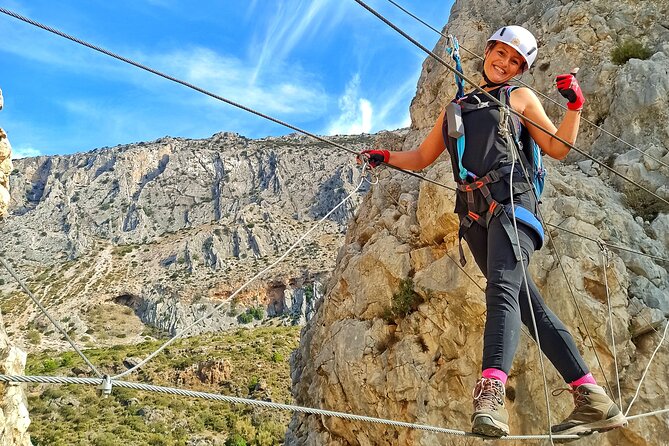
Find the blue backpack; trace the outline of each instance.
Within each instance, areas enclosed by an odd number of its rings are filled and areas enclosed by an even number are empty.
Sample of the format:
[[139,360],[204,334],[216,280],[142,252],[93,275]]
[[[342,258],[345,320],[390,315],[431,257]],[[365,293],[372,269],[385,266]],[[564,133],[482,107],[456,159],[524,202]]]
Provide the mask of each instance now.
[[[523,160],[524,165],[529,169],[528,174],[533,184],[537,199],[540,198],[544,188],[546,173],[542,158],[542,152],[540,148],[532,138],[527,130],[523,131],[519,119],[511,119],[512,125],[512,131],[518,151],[524,159]],[[517,88],[516,86],[503,86],[500,95],[501,102],[506,105],[509,101],[511,92]]]

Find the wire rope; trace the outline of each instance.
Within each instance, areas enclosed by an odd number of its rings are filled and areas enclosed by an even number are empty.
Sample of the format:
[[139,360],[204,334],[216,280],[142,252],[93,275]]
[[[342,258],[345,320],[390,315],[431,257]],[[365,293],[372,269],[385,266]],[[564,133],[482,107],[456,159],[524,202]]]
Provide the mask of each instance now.
[[662,337],[657,346],[653,352],[646,367],[645,368],[637,387],[635,394],[627,408],[625,412],[625,416],[627,416],[638,396],[642,385],[645,378],[652,362],[663,343],[666,337],[669,326],[669,320],[665,324],[665,328]]
[[[347,413],[294,405],[284,404],[261,400],[250,399],[170,387],[118,380],[114,380],[107,376],[100,378],[91,378],[43,376],[9,375],[0,375],[0,382],[4,382],[10,385],[27,384],[64,384],[97,386],[103,395],[110,394],[114,386],[128,389],[174,395],[178,396],[219,401],[235,404],[239,404],[318,415],[334,417],[355,421],[361,421],[395,426],[465,437],[473,437],[491,440],[538,440],[549,439],[548,435],[513,435],[501,437],[485,437],[461,430],[451,429],[422,424],[412,423],[358,415]],[[627,417],[628,420],[634,420],[646,417],[669,413],[669,408],[635,415]],[[553,435],[554,439],[566,440],[570,439],[575,440],[583,437],[576,435]]]
[[[361,186],[367,181],[366,176],[367,164],[364,164],[360,181],[353,191],[352,191],[308,230],[293,243],[280,257],[256,274],[228,297],[232,299],[253,282],[286,258],[301,242],[323,222],[327,219],[356,193],[360,190]],[[167,347],[190,331],[194,327],[217,312],[229,302],[224,301],[195,321],[180,331],[143,360],[129,369],[117,375],[113,376],[113,379],[118,379],[127,376],[142,367]]]
[[[431,56],[440,63],[455,74],[474,87],[474,89],[486,96],[490,101],[501,107],[506,107],[500,101],[464,74],[459,72],[452,66],[409,35],[362,0],[353,0],[408,40],[427,54]],[[554,139],[585,157],[598,164],[602,167],[659,200],[669,205],[669,200],[666,199],[651,191],[642,185],[598,160],[564,139],[552,133],[534,121],[511,108],[507,107],[511,113],[545,133]]]
[[557,225],[546,223],[545,222],[546,226],[554,228],[559,230],[582,238],[588,240],[592,241],[598,244],[609,248],[623,251],[647,257],[657,260],[665,262],[669,262],[669,258],[661,257],[645,253],[623,246],[607,243],[600,239],[597,239],[572,231]]
[[0,262],[14,279],[16,280],[21,288],[37,306],[40,310],[63,336],[67,342],[71,345],[76,352],[84,361],[97,377],[102,377],[102,375],[78,347],[63,328],[60,325],[49,313],[37,297],[34,295],[4,258],[4,256],[0,254]]
[[[347,420],[367,422],[452,435],[463,437],[470,437],[492,439],[491,437],[487,437],[460,430],[439,427],[423,424],[405,422],[314,408],[278,403],[267,401],[242,398],[224,395],[159,386],[133,382],[115,380],[108,377],[101,379],[39,376],[0,375],[0,382],[17,383],[72,384],[91,385],[97,385],[105,394],[110,392],[113,386],[136,390],[175,395],[185,397],[222,401],[233,404],[242,404],[259,407],[332,417],[342,418]],[[549,437],[545,435],[519,435],[517,436],[506,436],[493,439],[498,440],[542,440]],[[557,435],[553,438],[566,439],[578,439],[578,435]]]
[[617,351],[613,319],[613,314],[610,293],[608,283],[607,269],[609,264],[608,250],[603,246],[601,246],[602,262],[602,268],[603,272],[607,303],[609,320],[609,326],[611,333],[611,342],[614,361],[614,365],[618,397],[619,404],[619,408],[623,408],[622,402],[621,389],[617,356]]
[[[502,108],[500,119],[500,132],[506,140],[509,148],[512,160],[511,169],[509,176],[509,189],[511,205],[512,222],[518,250],[518,263],[520,263],[523,279],[520,285],[525,287],[526,294],[534,332],[534,338],[539,351],[539,359],[542,375],[547,413],[549,442],[554,445],[553,435],[551,428],[551,416],[550,401],[546,371],[537,323],[529,287],[529,283],[520,241],[515,212],[513,177],[515,169],[515,165],[520,155],[517,151],[516,145],[511,139],[512,137],[508,125],[508,108]],[[528,256],[528,266],[529,264],[529,254]]]
[[[0,6],[0,13],[7,15],[34,26],[106,55],[113,58],[141,69],[163,78],[181,85],[245,111],[325,143],[355,155],[360,155],[357,151],[348,148],[342,145],[330,140],[271,116],[214,93],[165,73],[159,71],[150,67],[78,38],[24,16]],[[394,166],[388,166],[406,174],[435,184],[450,190],[455,190],[447,185],[432,180],[414,172],[398,168]]]
[[[646,153],[639,148],[631,144],[600,126],[584,117],[580,117],[583,121],[626,145],[634,150],[666,167],[669,167],[669,165],[661,160],[653,156]],[[450,36],[444,34],[393,0],[388,0],[388,2],[392,4],[405,13],[438,34],[447,39],[450,39]],[[566,106],[534,88],[524,81],[519,77],[513,77],[514,81],[531,90],[564,110],[568,110]],[[459,48],[482,61],[484,58],[478,54],[468,49],[460,44]]]

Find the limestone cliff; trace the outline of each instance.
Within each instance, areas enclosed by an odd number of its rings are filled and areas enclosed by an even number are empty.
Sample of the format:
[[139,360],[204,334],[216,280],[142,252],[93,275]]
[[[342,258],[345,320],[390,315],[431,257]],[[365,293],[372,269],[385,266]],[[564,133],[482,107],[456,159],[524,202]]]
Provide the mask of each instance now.
[[[296,240],[353,190],[360,178],[354,157],[340,150],[325,149],[323,143],[298,135],[252,140],[233,133],[221,133],[204,140],[169,138],[69,155],[15,160],[11,213],[0,236],[0,250],[69,332],[85,345],[138,342],[151,333],[151,327],[173,334],[227,300],[228,305],[196,327],[193,333],[215,331],[239,325],[239,313],[251,307],[262,307],[266,316],[282,318],[282,323],[303,323],[312,311],[325,277],[332,270],[345,226],[360,198],[358,193],[312,233],[296,251],[231,301],[229,295],[258,272],[276,260]],[[0,272],[0,294],[9,332],[14,340],[35,349],[68,347],[4,270]],[[353,150],[361,150],[374,143],[374,135],[333,138]]]
[[[0,218],[4,218],[7,214],[10,201],[9,184],[9,178],[13,167],[11,159],[11,147],[5,131],[0,126]],[[4,100],[1,89],[0,91],[0,110],[2,110],[4,105]]]
[[[463,272],[457,266],[457,227],[452,194],[439,187],[387,170],[364,200],[348,230],[324,298],[303,330],[300,347],[292,357],[293,394],[300,405],[464,430],[470,429],[471,390],[479,374],[485,306],[481,289],[485,282],[471,259]],[[665,99],[669,91],[669,24],[664,23],[669,1],[546,1],[528,0],[488,2],[457,0],[444,32],[456,35],[464,47],[482,52],[486,37],[503,24],[522,24],[535,32],[540,43],[539,58],[525,80],[555,99],[553,76],[580,65],[580,78],[588,100],[584,116],[669,164],[669,133]],[[623,405],[627,409],[652,352],[659,342],[669,308],[669,276],[666,263],[625,251],[612,252],[606,267],[598,244],[556,229],[552,234],[555,243],[534,254],[531,272],[551,307],[569,327],[595,376],[617,396],[616,376],[608,315],[607,291],[613,311],[613,329]],[[543,197],[544,221],[588,237],[666,258],[669,216],[662,204],[638,193],[602,169],[573,155],[564,163],[548,162],[549,175]],[[413,445],[462,444],[460,439],[437,434],[336,419],[294,414],[286,439],[289,445]],[[546,404],[538,351],[527,335],[522,338],[508,385],[508,401],[512,434],[538,434],[547,432]],[[658,163],[644,158],[628,146],[585,124],[577,145],[666,198],[669,170]],[[434,61],[427,58],[412,106],[412,130],[405,139],[404,150],[412,149],[424,137],[446,102],[454,95],[453,75]],[[657,416],[633,420],[627,428],[581,440],[578,444],[617,445],[653,445],[666,443],[669,433],[665,418]],[[666,385],[669,356],[665,345],[656,355],[630,415],[669,407]],[[611,50],[627,39],[639,39],[653,54],[648,60],[632,59],[619,66],[611,61]],[[427,169],[427,176],[445,182],[451,182],[450,162],[444,157]],[[553,424],[570,413],[572,402],[564,395],[550,400]],[[549,362],[546,367],[549,390],[565,386]],[[404,317],[392,311],[393,300],[408,297],[412,303]],[[463,52],[465,72],[476,75],[478,62]],[[549,104],[546,108],[553,120],[559,120],[561,111]],[[444,38],[435,47],[436,54],[445,55]],[[646,213],[654,205],[663,212]],[[575,303],[584,317],[582,324]],[[586,326],[594,341],[587,339]]]
[[[0,387],[0,446],[31,446],[30,438],[27,432],[30,422],[25,394],[21,385],[11,385],[1,382]],[[26,358],[26,353],[15,346],[9,340],[5,331],[4,322],[0,313],[0,373],[8,375],[20,375],[24,373]],[[0,127],[0,222],[5,223],[4,219],[7,215],[10,202],[9,187],[9,180],[12,169],[11,154],[11,148],[5,131]],[[1,90],[0,93],[0,111],[3,107],[4,102]]]
[[[17,385],[0,383],[0,446],[28,446],[32,445],[28,431],[30,420],[27,405],[27,401],[24,391],[24,385]],[[0,373],[8,375],[23,375],[26,361],[26,353],[13,345],[7,337],[1,315],[0,318]]]

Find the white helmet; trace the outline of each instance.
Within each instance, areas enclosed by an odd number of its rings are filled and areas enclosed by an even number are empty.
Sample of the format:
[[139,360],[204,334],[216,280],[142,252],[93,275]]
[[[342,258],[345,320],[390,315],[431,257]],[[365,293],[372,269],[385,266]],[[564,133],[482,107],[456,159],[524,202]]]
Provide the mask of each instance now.
[[537,41],[530,31],[520,26],[514,25],[510,25],[501,28],[494,33],[488,40],[488,43],[496,41],[502,42],[510,46],[519,52],[526,62],[526,65],[522,71],[528,70],[536,58],[537,54]]

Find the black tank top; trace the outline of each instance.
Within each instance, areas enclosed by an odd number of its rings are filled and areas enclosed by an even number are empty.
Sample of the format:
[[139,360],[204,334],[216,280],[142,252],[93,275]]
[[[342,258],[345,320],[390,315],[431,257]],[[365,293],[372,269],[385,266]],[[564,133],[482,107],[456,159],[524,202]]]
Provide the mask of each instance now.
[[[499,130],[500,113],[498,105],[494,103],[481,92],[466,95],[461,102],[474,105],[482,103],[482,108],[462,113],[465,135],[465,148],[462,163],[465,169],[480,177],[508,163],[508,150],[506,140],[500,135]],[[455,181],[461,183],[458,173],[459,169],[456,139],[448,136],[447,120],[444,118],[442,130],[445,143],[451,159]],[[491,195],[500,203],[509,202],[509,184],[508,180],[490,184]],[[461,194],[457,194],[455,212],[460,214],[468,212],[467,204]],[[502,90],[502,86],[488,92],[498,100]],[[519,119],[516,117],[511,115],[511,119]],[[467,181],[473,181],[469,177]]]

